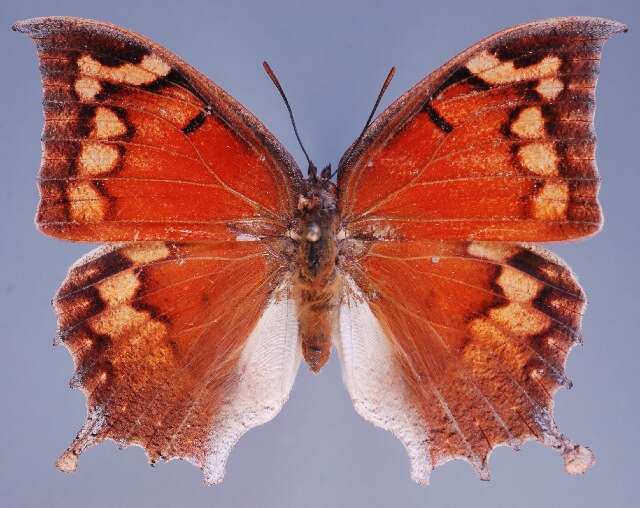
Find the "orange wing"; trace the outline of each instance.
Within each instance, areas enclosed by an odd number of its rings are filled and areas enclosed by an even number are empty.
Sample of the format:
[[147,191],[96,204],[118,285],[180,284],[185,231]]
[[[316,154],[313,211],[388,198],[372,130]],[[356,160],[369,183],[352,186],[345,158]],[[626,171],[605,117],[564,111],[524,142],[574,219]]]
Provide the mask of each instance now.
[[89,241],[153,240],[168,239],[210,240],[235,239],[234,229],[264,235],[280,231],[292,214],[302,175],[292,158],[258,120],[221,89],[167,50],[140,36],[108,24],[71,18],[39,18],[18,23],[14,29],[31,35],[37,46],[43,80],[45,121],[40,181],[41,201],[36,221],[44,233],[67,239]]
[[296,321],[285,278],[286,267],[263,242],[179,243],[159,242],[131,242],[98,249],[74,264],[54,301],[59,317],[59,338],[71,352],[77,369],[70,384],[83,390],[87,397],[88,421],[57,464],[63,471],[75,470],[78,455],[88,446],[110,438],[124,445],[135,444],[144,447],[152,463],[160,459],[184,458],[205,469],[205,479],[212,484],[222,479],[225,463],[232,446],[247,429],[271,419],[286,401],[300,360]]
[[559,433],[552,419],[553,394],[561,386],[571,386],[563,371],[569,350],[578,342],[584,295],[568,267],[548,252],[516,245],[487,242],[450,243],[422,241],[402,242],[390,241],[373,244],[348,279],[341,315],[340,349],[344,364],[345,381],[361,416],[391,431],[403,441],[411,457],[413,478],[426,483],[431,469],[453,458],[467,459],[484,479],[488,479],[487,457],[497,445],[517,446],[528,439],[536,439],[563,452],[569,472],[582,472],[594,462],[590,450],[574,444]]
[[59,339],[69,348],[77,367],[71,385],[80,387],[87,395],[88,421],[57,464],[64,471],[74,470],[81,450],[107,438],[144,447],[151,461],[183,457],[204,469],[207,482],[220,481],[230,449],[245,431],[274,417],[287,399],[300,360],[296,317],[289,296],[289,264],[282,235],[291,220],[302,176],[290,156],[264,127],[231,97],[171,53],[148,40],[109,24],[69,18],[41,18],[18,23],[14,28],[31,36],[36,41],[43,75],[45,122],[40,180],[41,200],[36,222],[44,233],[70,240],[116,242],[95,251],[74,265],[54,301],[59,318]]
[[411,239],[538,241],[560,240],[593,234],[600,227],[601,216],[597,198],[598,180],[594,157],[593,117],[596,79],[602,45],[609,36],[626,28],[620,23],[597,18],[566,18],[522,25],[499,33],[466,50],[412,88],[374,122],[359,147],[346,159],[342,159],[339,175],[340,207],[345,225],[353,235]]
[[498,445],[516,445],[534,438],[561,451],[568,473],[582,473],[595,461],[589,449],[573,443],[559,432],[552,419],[553,396],[558,387],[570,385],[563,370],[569,350],[578,341],[584,296],[569,268],[547,251],[516,243],[569,239],[595,233],[602,220],[596,197],[598,182],[594,159],[593,114],[595,81],[602,44],[608,36],[625,28],[619,23],[595,18],[567,18],[522,25],[494,35],[462,53],[410,90],[374,122],[359,147],[341,161],[339,187],[343,229],[341,265],[346,274],[338,346],[341,352],[345,381],[360,415],[395,433],[409,451],[414,479],[427,483],[431,468],[454,458],[466,458],[483,478],[488,478],[487,458]]

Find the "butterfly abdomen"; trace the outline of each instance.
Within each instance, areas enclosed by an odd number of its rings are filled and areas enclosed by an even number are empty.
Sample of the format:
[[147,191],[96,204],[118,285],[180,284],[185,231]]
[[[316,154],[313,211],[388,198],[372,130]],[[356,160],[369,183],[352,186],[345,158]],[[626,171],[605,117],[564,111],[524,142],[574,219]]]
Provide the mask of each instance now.
[[337,246],[336,233],[337,217],[335,203],[335,188],[330,181],[313,179],[306,182],[308,186],[304,195],[299,196],[299,221],[296,234],[297,240],[297,271],[295,279],[295,296],[298,310],[299,338],[302,347],[303,357],[313,372],[318,372],[329,359],[334,325],[337,320],[337,312],[342,281],[336,269]]
[[331,280],[316,280],[305,284],[298,280],[296,295],[298,302],[299,341],[301,341],[303,356],[312,371],[317,372],[325,365],[330,356],[334,326],[337,321],[337,314],[340,290],[342,282],[338,274],[334,271]]

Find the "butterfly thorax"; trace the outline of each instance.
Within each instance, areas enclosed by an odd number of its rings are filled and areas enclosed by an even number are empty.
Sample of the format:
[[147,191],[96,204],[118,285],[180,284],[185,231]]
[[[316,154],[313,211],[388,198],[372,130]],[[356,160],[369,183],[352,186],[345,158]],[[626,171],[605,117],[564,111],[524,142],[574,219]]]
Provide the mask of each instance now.
[[338,250],[336,237],[338,225],[336,207],[336,186],[327,179],[315,179],[311,178],[305,181],[305,188],[299,197],[296,227],[291,231],[296,243],[296,256],[295,291],[299,320],[299,334],[304,358],[312,371],[318,372],[329,359],[331,346],[331,339],[336,316],[341,284],[341,280],[336,269],[336,259]]

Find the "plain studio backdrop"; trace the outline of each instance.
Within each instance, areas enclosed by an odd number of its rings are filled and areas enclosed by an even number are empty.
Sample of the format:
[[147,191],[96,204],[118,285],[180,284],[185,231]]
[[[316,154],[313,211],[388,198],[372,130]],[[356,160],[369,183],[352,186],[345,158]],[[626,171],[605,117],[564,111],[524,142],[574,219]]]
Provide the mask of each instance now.
[[[638,507],[639,440],[638,377],[640,295],[638,220],[640,213],[638,157],[640,4],[634,0],[495,2],[473,1],[368,1],[250,2],[66,1],[54,2],[21,0],[0,5],[2,59],[0,144],[2,158],[0,272],[0,505],[7,507],[222,506],[299,507],[461,507]],[[491,482],[481,482],[466,463],[453,461],[433,472],[431,486],[421,487],[410,480],[408,460],[400,441],[358,417],[343,386],[336,355],[318,377],[302,365],[289,402],[273,421],[246,434],[231,454],[224,484],[205,488],[199,470],[178,460],[150,468],[140,447],[119,451],[111,441],[86,451],[74,476],[58,472],[53,464],[85,420],[85,405],[83,393],[67,388],[73,365],[66,349],[51,347],[56,322],[50,300],[71,263],[93,246],[61,242],[39,235],[32,222],[38,199],[36,185],[42,124],[40,79],[33,43],[8,28],[18,19],[49,15],[70,15],[109,21],[148,36],[192,63],[254,112],[306,168],[281,100],[261,68],[262,59],[268,59],[280,77],[293,106],[309,152],[318,166],[336,161],[361,128],[390,65],[399,69],[382,106],[460,51],[500,29],[531,20],[570,15],[604,16],[628,23],[630,32],[615,37],[605,45],[598,89],[598,163],[603,182],[600,196],[606,219],[603,231],[592,239],[552,248],[571,264],[590,298],[583,326],[585,344],[570,355],[567,372],[575,387],[557,393],[555,415],[561,430],[576,441],[593,447],[599,462],[581,478],[565,474],[560,455],[534,442],[517,452],[501,447],[491,456]]]

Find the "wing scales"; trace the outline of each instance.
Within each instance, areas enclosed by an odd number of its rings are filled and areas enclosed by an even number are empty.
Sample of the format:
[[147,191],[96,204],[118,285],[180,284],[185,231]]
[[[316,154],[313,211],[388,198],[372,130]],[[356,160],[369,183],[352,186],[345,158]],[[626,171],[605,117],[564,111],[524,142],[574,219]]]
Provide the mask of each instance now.
[[[428,445],[429,463],[434,467],[455,458],[467,459],[482,478],[489,478],[487,459],[492,450],[499,445],[517,446],[526,440],[535,439],[559,450],[564,456],[568,472],[583,472],[593,461],[589,450],[573,443],[560,433],[552,419],[553,394],[561,386],[571,386],[563,371],[567,355],[579,339],[579,329],[584,300],[582,291],[566,265],[546,251],[501,243],[376,242],[359,261],[360,271],[351,274],[360,291],[359,304],[367,309],[367,325],[358,325],[360,346],[359,364],[345,364],[345,377],[349,379],[348,370],[360,370],[378,389],[369,391],[369,405],[384,407],[383,413],[393,413],[393,405],[385,400],[387,383],[403,396],[404,414],[417,414],[420,428]],[[358,411],[366,418],[380,425],[376,411]],[[347,322],[341,328],[345,341],[354,342]],[[392,373],[383,380],[367,373],[378,370]],[[394,353],[375,357],[371,351],[381,347]],[[346,381],[356,405],[362,396]],[[382,425],[397,434],[398,425]],[[417,476],[422,482],[428,478],[429,466],[425,476]]]
[[565,18],[519,26],[497,34],[468,49],[412,88],[373,123],[361,146],[340,166],[341,207],[345,224],[354,235],[375,236],[385,229],[388,238],[515,241],[542,241],[568,239],[593,234],[602,222],[597,197],[598,181],[594,157],[593,115],[597,72],[602,45],[609,36],[626,28],[622,24],[597,18]]
[[[601,224],[593,128],[596,77],[603,41],[625,27],[601,18],[565,18],[523,25],[497,34],[462,53],[410,90],[373,123],[359,146],[340,162],[339,205],[346,246],[338,260],[345,282],[335,340],[343,362],[343,375],[357,411],[366,419],[396,434],[409,453],[413,479],[427,484],[431,469],[453,458],[467,459],[482,478],[488,479],[488,456],[495,447],[535,439],[561,451],[568,473],[583,473],[594,461],[591,451],[562,436],[552,419],[553,395],[560,386],[571,386],[564,373],[566,358],[579,336],[584,296],[568,267],[546,251],[512,242],[570,239],[595,233]],[[290,296],[288,246],[282,238],[294,215],[303,179],[294,161],[266,128],[231,97],[177,57],[147,39],[106,23],[59,17],[28,20],[13,27],[35,39],[43,77],[45,121],[37,223],[44,233],[72,240],[126,242],[102,248],[73,266],[55,301],[59,317],[59,338],[69,349],[77,366],[72,382],[87,394],[87,422],[57,465],[71,472],[83,448],[106,439],[144,447],[151,461],[183,457],[204,469],[206,482],[220,482],[230,449],[245,431],[274,417],[287,399],[300,359],[295,306]]]
[[263,125],[221,89],[165,49],[140,36],[106,23],[64,17],[32,19],[16,24],[15,29],[30,34],[37,46],[43,80],[45,120],[43,139],[44,147],[40,178],[41,202],[36,222],[45,233],[69,239],[91,241],[164,240],[232,240],[241,229],[259,236],[278,233],[290,221],[302,175],[291,157]]
[[243,433],[275,416],[288,397],[300,358],[294,305],[290,299],[285,267],[272,260],[258,242],[240,242],[212,244],[185,244],[144,242],[100,249],[79,262],[72,268],[55,301],[59,317],[59,340],[70,350],[77,368],[71,383],[86,392],[88,408],[87,422],[58,464],[62,469],[73,470],[79,453],[88,446],[110,438],[124,445],[135,444],[145,449],[151,461],[184,458],[203,468],[207,482],[220,482],[230,449]]
[[358,413],[373,424],[390,431],[402,442],[410,458],[412,479],[420,483],[428,483],[431,465],[428,453],[428,435],[421,423],[417,409],[412,402],[392,345],[378,324],[364,296],[352,279],[345,281],[345,292],[340,309],[339,327],[335,336],[335,344],[341,358],[343,378]]
[[[342,341],[359,344],[358,364],[344,363],[346,383],[357,407],[364,401],[376,410],[358,410],[365,418],[396,433],[409,449],[415,478],[425,481],[431,468],[455,458],[467,459],[482,478],[488,478],[488,456],[497,445],[516,446],[532,438],[561,451],[568,473],[582,473],[594,463],[593,453],[562,435],[553,421],[553,396],[560,386],[572,386],[565,374],[565,361],[572,347],[581,340],[580,325],[585,297],[568,266],[547,251],[518,243],[573,239],[595,233],[601,225],[593,123],[596,81],[602,46],[611,35],[627,29],[621,23],[599,18],[560,18],[518,26],[493,35],[455,57],[392,104],[370,127],[361,142],[344,156],[339,169],[339,203],[344,233],[342,269],[358,290],[347,289],[343,298],[347,309],[355,300],[363,309],[358,317],[343,311],[343,319],[366,319],[369,324],[355,326],[361,337],[342,322]],[[396,406],[385,400],[384,381],[368,373],[372,386],[362,395],[350,380],[358,370],[369,373],[377,368],[389,372],[394,402],[401,400],[407,414],[417,414],[428,457],[416,466],[415,450],[401,434],[408,425],[381,421],[379,414],[396,414]],[[389,354],[375,356],[381,341]]]
[[264,126],[229,95],[169,51],[143,37],[109,24],[75,18],[51,17],[19,21],[13,29],[28,34],[36,44],[43,81],[45,122],[43,134],[43,155],[39,182],[41,200],[36,221],[42,232],[69,240],[111,243],[78,261],[72,268],[54,301],[59,319],[58,341],[67,345],[77,366],[71,384],[82,389],[87,397],[88,416],[85,425],[57,464],[65,471],[75,470],[78,455],[88,446],[107,439],[143,446],[151,462],[183,457],[204,469],[207,482],[221,481],[228,453],[243,433],[276,415],[288,396],[299,362],[295,307],[289,293],[289,267],[282,235],[293,215],[302,178],[296,163]]

